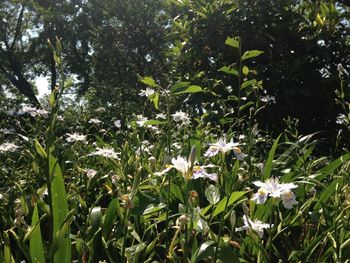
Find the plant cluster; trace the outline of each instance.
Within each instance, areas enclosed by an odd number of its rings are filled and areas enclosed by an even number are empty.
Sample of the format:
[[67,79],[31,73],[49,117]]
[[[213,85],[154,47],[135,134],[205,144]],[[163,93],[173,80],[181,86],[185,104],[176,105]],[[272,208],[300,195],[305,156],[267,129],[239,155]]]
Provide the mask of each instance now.
[[[237,77],[239,92],[216,101],[224,114],[221,123],[210,122],[215,112],[203,105],[200,111],[185,112],[178,108],[179,103],[212,90],[181,81],[163,85],[149,76],[139,78],[146,87],[139,94],[144,100],[143,115],[132,116],[126,121],[111,118],[111,125],[84,113],[66,111],[59,105],[71,83],[65,76],[61,59],[61,43],[50,44],[59,73],[58,84],[50,95],[48,111],[23,105],[22,109],[11,113],[12,121],[7,120],[1,123],[0,159],[3,165],[0,171],[0,261],[8,263],[19,262],[175,262],[348,262],[350,239],[349,223],[350,209],[349,167],[350,157],[348,153],[334,160],[312,155],[317,143],[313,135],[292,137],[287,132],[273,139],[259,130],[256,121],[256,113],[268,102],[260,100],[262,83],[252,78],[257,72],[245,65],[246,61],[260,55],[262,51],[252,50],[241,52],[241,39],[228,37],[225,43],[239,54],[238,63],[222,67],[221,72]],[[103,108],[97,108],[96,114],[105,112]],[[71,119],[76,120],[75,125],[71,125]]]

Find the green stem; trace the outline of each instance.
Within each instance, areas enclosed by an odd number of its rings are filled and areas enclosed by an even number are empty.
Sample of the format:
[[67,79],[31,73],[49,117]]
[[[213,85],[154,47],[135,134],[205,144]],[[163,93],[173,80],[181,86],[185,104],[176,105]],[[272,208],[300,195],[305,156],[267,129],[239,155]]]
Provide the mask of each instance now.
[[[169,239],[169,218],[170,202],[171,180],[170,173],[168,172],[166,177],[167,183],[168,181],[167,190],[167,201],[166,220],[165,219],[166,227],[166,251],[168,250],[170,254]],[[168,156],[170,156],[171,138],[171,125],[170,106],[170,99],[169,95],[166,95],[167,113],[166,111],[167,123],[167,152]]]
[[125,254],[126,244],[128,229],[128,225],[130,213],[129,214],[130,210],[128,208],[124,208],[126,209],[126,212],[124,218],[124,223],[123,221],[124,227],[124,234],[122,246],[121,257],[121,262],[127,262],[125,258]]

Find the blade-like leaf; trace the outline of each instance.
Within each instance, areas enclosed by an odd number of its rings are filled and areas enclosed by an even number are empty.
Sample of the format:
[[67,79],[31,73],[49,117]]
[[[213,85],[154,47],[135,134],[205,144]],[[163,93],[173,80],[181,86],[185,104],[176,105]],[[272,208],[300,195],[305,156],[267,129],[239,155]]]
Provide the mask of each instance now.
[[[217,205],[213,213],[213,217],[214,217],[224,211],[227,199],[227,196],[220,200],[220,201]],[[241,198],[247,192],[233,192],[230,196],[229,201],[227,207],[228,207]]]
[[208,257],[214,255],[215,249],[214,251],[214,247],[212,246],[215,242],[211,240],[203,243],[193,255],[191,259],[191,263],[195,263]]
[[275,154],[276,149],[278,145],[278,142],[281,136],[281,133],[274,142],[270,151],[269,154],[268,158],[265,164],[264,170],[263,179],[266,180],[270,177],[272,168],[272,164]]
[[[52,177],[51,186],[51,190],[52,196],[51,196],[53,215],[53,232],[55,236],[59,232],[63,224],[68,213],[68,204],[67,199],[64,182],[61,169],[56,158],[51,155],[49,157],[49,165],[50,177]],[[68,225],[67,230],[63,239],[61,240],[60,245],[54,257],[56,262],[69,263],[71,262],[71,244],[69,238],[70,230]]]
[[118,204],[118,200],[117,199],[113,199],[110,203],[107,209],[102,228],[102,233],[104,238],[107,239],[108,235],[109,235],[118,216],[117,209]]
[[47,155],[44,149],[41,145],[37,139],[35,139],[35,147],[37,152],[41,157],[46,158],[47,158]]
[[38,212],[38,208],[37,204],[35,204],[32,217],[31,228],[33,228],[33,231],[31,235],[30,242],[30,253],[32,261],[33,262],[37,262],[44,263],[45,261],[44,247],[43,246],[41,231],[40,226]]

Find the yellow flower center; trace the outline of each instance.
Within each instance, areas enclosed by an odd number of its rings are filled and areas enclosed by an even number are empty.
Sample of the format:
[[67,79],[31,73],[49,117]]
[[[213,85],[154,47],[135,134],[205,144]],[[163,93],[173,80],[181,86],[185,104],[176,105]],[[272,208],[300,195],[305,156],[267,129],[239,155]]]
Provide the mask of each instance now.
[[258,191],[258,195],[261,196],[265,196],[267,194],[267,190],[264,188],[259,188]]

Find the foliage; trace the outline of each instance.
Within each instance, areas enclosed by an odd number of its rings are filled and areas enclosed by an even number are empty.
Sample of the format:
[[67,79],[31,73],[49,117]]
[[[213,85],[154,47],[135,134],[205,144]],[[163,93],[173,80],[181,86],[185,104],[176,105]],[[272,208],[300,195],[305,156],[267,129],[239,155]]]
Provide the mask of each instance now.
[[[347,55],[347,26],[342,24],[349,12],[345,5],[328,1],[317,4],[307,1],[264,1],[155,1],[18,1],[0,3],[2,14],[8,13],[1,25],[10,29],[2,35],[0,56],[5,59],[0,77],[4,84],[0,93],[0,159],[2,166],[0,174],[0,262],[9,262],[205,262],[346,262],[350,257],[349,198],[350,194],[348,173],[350,162],[346,135],[349,131],[349,109]],[[28,88],[34,92],[29,80],[39,72],[51,75],[51,94],[41,100],[41,106],[15,83],[23,77]],[[321,132],[337,120],[336,155],[320,156]],[[274,108],[282,115],[289,114],[284,131],[274,137],[274,132],[281,130],[280,120],[268,121],[267,113]],[[330,82],[330,98],[323,98],[310,83],[325,85]],[[294,121],[308,107],[318,107],[318,114]],[[85,93],[76,100],[70,93],[78,91]],[[36,24],[40,29],[38,34],[28,33]],[[314,73],[327,70],[329,78]],[[24,96],[39,107],[29,106]],[[22,93],[9,96],[9,89]],[[289,107],[295,107],[295,113],[283,110]],[[28,38],[16,38],[17,34],[27,34]],[[11,86],[9,75],[17,75]],[[16,65],[23,65],[20,71],[14,71]],[[338,50],[334,54],[326,55],[329,50]],[[309,101],[310,96],[315,99],[315,104]],[[40,61],[33,61],[36,53]],[[335,105],[326,105],[328,99]]]

